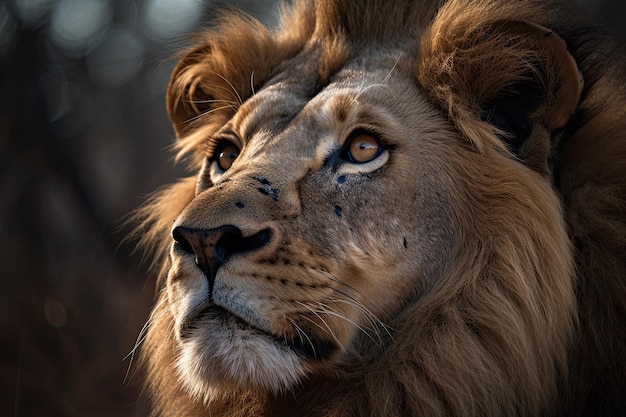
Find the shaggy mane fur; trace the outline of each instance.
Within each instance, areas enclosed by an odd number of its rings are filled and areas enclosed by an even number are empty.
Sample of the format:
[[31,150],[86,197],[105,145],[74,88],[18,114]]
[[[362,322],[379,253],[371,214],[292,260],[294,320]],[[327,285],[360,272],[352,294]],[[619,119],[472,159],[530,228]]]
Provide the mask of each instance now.
[[[176,131],[179,158],[188,157],[195,175],[161,190],[137,212],[137,236],[159,270],[158,301],[150,317],[147,337],[141,351],[147,390],[157,416],[410,416],[626,416],[626,95],[624,65],[610,45],[595,29],[575,23],[560,8],[535,0],[365,1],[320,0],[316,2],[296,1],[292,8],[283,8],[281,25],[273,32],[247,16],[226,15],[216,27],[199,35],[195,46],[187,51],[174,71],[167,94],[168,109]],[[405,307],[383,352],[371,352],[374,361],[341,363],[333,375],[312,376],[283,396],[248,390],[229,392],[197,399],[182,387],[175,366],[178,359],[173,332],[173,319],[163,292],[170,263],[168,256],[172,223],[196,196],[196,173],[205,158],[206,140],[238,112],[242,104],[267,83],[295,64],[300,72],[316,82],[311,96],[322,89],[357,49],[382,49],[399,45],[407,51],[402,59],[412,63],[416,86],[467,142],[457,150],[456,171],[449,173],[458,200],[451,202],[463,215],[455,221],[464,240],[452,248],[452,260],[431,292],[436,295]],[[541,104],[529,113],[530,139],[513,152],[506,143],[507,132],[490,121],[485,106],[521,92],[540,90]],[[517,158],[530,169],[521,173],[508,174],[500,156]],[[518,184],[544,184],[530,196]],[[487,161],[499,177],[489,177],[479,161]],[[545,225],[551,215],[563,220],[557,224]],[[543,279],[527,278],[529,270]]]

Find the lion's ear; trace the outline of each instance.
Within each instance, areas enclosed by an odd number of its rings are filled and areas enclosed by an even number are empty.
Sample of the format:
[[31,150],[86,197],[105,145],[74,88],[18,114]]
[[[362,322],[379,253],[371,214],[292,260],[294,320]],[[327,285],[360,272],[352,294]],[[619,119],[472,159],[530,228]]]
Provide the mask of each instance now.
[[503,19],[485,23],[485,16],[470,20],[472,16],[448,16],[444,7],[443,15],[436,18],[421,43],[421,57],[417,70],[419,82],[429,93],[434,101],[446,111],[451,120],[470,142],[481,151],[487,146],[503,147],[537,171],[547,173],[547,161],[555,134],[565,126],[578,104],[582,88],[582,80],[575,61],[562,38],[548,28],[524,21]]
[[260,88],[275,72],[280,62],[296,53],[301,47],[299,39],[281,39],[276,37],[259,22],[251,18],[233,15],[225,17],[213,28],[199,35],[194,46],[180,60],[171,77],[167,93],[167,108],[175,130],[179,138],[187,135],[200,126],[204,128],[209,124],[219,124],[230,118],[244,101],[254,94],[256,88]]

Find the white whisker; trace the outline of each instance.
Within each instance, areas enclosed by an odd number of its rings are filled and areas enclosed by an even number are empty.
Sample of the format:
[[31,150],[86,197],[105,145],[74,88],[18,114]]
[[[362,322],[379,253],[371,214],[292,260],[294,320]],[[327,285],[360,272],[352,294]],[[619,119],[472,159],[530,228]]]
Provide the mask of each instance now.
[[[375,333],[380,343],[382,343],[381,328],[393,340],[393,336],[392,329],[381,321],[371,310],[354,296],[349,293],[353,293],[362,296],[358,298],[365,298],[363,293],[357,289],[343,282],[329,272],[321,269],[307,270],[307,272],[310,276],[313,276],[310,271],[315,271],[335,283],[340,285],[340,288],[331,288],[338,294],[343,296],[330,300],[335,303],[342,303],[350,305],[359,310],[369,325],[368,328]],[[383,311],[380,307],[367,299],[367,303],[378,311]],[[363,328],[359,327],[356,323],[351,323],[362,330],[367,334]],[[345,289],[348,291],[341,291]]]
[[[363,292],[343,282],[329,272],[322,270],[315,270],[327,278],[343,287],[348,289],[361,296],[365,298]],[[333,288],[333,290],[350,300],[360,305],[363,305],[355,297],[347,293],[336,288]],[[369,304],[377,311],[384,311],[377,304],[367,299],[368,304]],[[367,308],[364,305],[363,308]]]
[[381,84],[385,84],[389,79],[393,72],[396,68],[403,54],[401,53],[400,53],[394,64],[391,69],[383,80]]
[[293,325],[299,338],[301,343],[304,344],[304,339],[307,339],[306,340],[311,347],[313,351],[315,351],[315,347],[313,343],[309,337],[303,329],[298,325],[297,325],[293,319],[287,318],[289,322]]
[[241,105],[243,104],[243,101],[239,93],[232,83],[226,78],[220,74],[216,72],[211,72],[215,75],[216,75],[228,84],[231,88],[235,95],[237,99],[238,104]]
[[190,123],[204,116],[223,109],[230,108],[237,110],[237,108],[233,105],[227,105],[215,108],[214,108],[207,111],[199,114],[195,116],[184,121],[183,123]]
[[393,72],[396,68],[403,54],[401,52],[391,69],[384,78],[382,82],[380,83],[373,84],[366,87],[361,87],[355,96],[353,100],[354,102],[358,102],[359,97],[366,91],[371,88],[378,87],[380,87],[391,88],[386,85],[385,85],[391,76]]
[[335,310],[323,303],[319,303],[322,308],[323,306],[323,310],[317,310],[321,314],[325,314],[336,317],[349,323],[359,330],[374,342],[377,342],[374,338],[369,332],[373,332],[378,337],[378,344],[382,343],[382,340],[378,331],[374,328],[367,328],[358,323]]
[[342,303],[350,305],[358,309],[362,313],[364,317],[368,322],[371,328],[378,336],[380,344],[382,343],[382,339],[380,335],[380,331],[377,329],[382,329],[393,341],[394,337],[392,333],[392,328],[384,323],[375,315],[368,309],[360,303],[350,300],[341,299],[340,298],[329,300],[334,303]]
[[297,303],[308,310],[318,318],[324,326],[323,328],[320,324],[305,316],[301,316],[308,320],[322,330],[326,332],[331,335],[336,342],[338,346],[345,350],[344,346],[334,333],[331,328],[323,317],[321,317],[319,313],[311,307],[305,303],[297,301]]
[[130,358],[129,364],[124,378],[123,383],[127,382],[134,359],[135,354],[139,348],[145,340],[147,336],[147,332],[150,326],[159,320],[170,312],[170,307],[165,308],[157,317],[155,314],[161,307],[161,306],[167,302],[167,298],[165,296],[152,310],[149,317],[146,322],[142,327],[139,333],[134,346],[128,354],[122,359],[123,361]]
[[225,103],[234,107],[238,106],[237,105],[237,102],[229,100],[219,99],[206,99],[204,100],[181,100],[181,102],[193,104],[204,104],[221,103]]

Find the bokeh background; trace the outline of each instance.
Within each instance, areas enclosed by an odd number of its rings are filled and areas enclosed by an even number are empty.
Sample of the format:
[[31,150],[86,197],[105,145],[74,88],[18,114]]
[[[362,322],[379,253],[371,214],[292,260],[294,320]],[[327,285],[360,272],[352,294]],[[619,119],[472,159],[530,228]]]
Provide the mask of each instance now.
[[[277,20],[278,8],[274,0],[223,1],[179,0],[0,0],[0,416],[146,416],[146,404],[138,398],[138,378],[125,379],[136,338],[148,315],[154,292],[147,265],[124,238],[130,229],[122,221],[152,191],[183,173],[175,166],[167,149],[174,136],[165,112],[164,95],[175,52],[187,43],[185,35],[211,23],[217,9],[239,7],[253,14],[271,26]],[[621,44],[626,37],[626,0],[569,0],[571,4],[613,31]]]

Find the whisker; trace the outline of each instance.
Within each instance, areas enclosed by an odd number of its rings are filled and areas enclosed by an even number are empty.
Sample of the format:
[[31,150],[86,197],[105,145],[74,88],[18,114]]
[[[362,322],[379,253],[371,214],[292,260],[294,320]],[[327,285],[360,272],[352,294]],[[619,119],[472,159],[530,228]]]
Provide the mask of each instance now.
[[232,83],[226,78],[220,74],[216,72],[210,72],[212,73],[220,78],[224,81],[230,86],[236,97],[239,105],[243,104],[243,101],[239,93]]
[[216,99],[196,100],[184,100],[184,99],[180,101],[183,102],[193,104],[203,104],[222,103],[226,103],[230,105],[235,106],[237,105],[237,102],[229,100],[221,99]]
[[[339,298],[331,300],[336,303],[345,303],[353,306],[360,311],[368,322],[371,329],[375,332],[382,343],[382,338],[378,329],[382,328],[389,337],[393,339],[392,329],[381,321],[372,311],[354,296],[348,292],[343,291],[339,288],[332,288],[336,293],[346,298],[342,299]],[[335,283],[348,290],[365,298],[363,293],[357,289],[343,282],[329,272],[321,269],[314,269],[312,270],[307,268],[306,271],[309,276],[313,277],[311,271],[315,271]],[[378,311],[384,311],[377,304],[369,300],[366,302]]]
[[297,324],[296,324],[294,320],[290,318],[286,318],[294,327],[299,338],[301,343],[304,343],[304,339],[306,339],[308,343],[311,347],[313,351],[315,351],[315,347],[313,343],[309,337],[303,329]]
[[364,88],[360,88],[353,100],[354,102],[358,102],[359,96],[370,88],[379,87],[391,88],[385,85],[385,84],[389,79],[396,68],[403,54],[401,53],[400,53],[394,64],[381,83],[373,84],[368,86]]
[[382,328],[389,337],[393,340],[394,338],[392,331],[395,330],[383,322],[375,315],[368,309],[360,303],[349,300],[342,299],[336,298],[338,299],[332,299],[329,301],[336,303],[342,303],[350,305],[358,309],[363,315],[370,325],[371,329],[378,335],[381,343],[382,343],[382,339],[378,330]]
[[318,318],[323,323],[324,327],[317,323],[311,319],[305,316],[301,316],[319,327],[320,329],[325,331],[333,337],[333,338],[342,349],[346,350],[341,342],[336,336],[324,318],[317,312],[311,307],[304,303],[298,301],[297,303],[308,310]]
[[394,64],[389,72],[383,80],[381,84],[385,84],[388,80],[397,66],[403,54],[404,53],[400,53]]
[[[232,100],[232,101],[237,109],[239,108],[239,107],[242,103],[241,98],[238,93],[238,92],[233,90],[234,86],[233,88],[232,84],[228,83],[230,87],[225,86],[217,84],[213,84],[212,83],[211,88],[215,90],[220,90],[228,94],[234,98],[236,100]],[[230,100],[221,99],[221,100],[230,101]],[[235,94],[233,94],[233,91],[234,91]]]
[[[283,314],[283,317],[292,325],[296,332],[299,338],[301,343],[304,344],[305,338],[307,342],[311,347],[314,352],[315,350],[315,346],[310,338],[304,330],[291,318]],[[279,302],[284,304],[284,300],[281,299],[273,294],[272,298]],[[323,330],[325,329],[319,327]]]
[[[375,303],[367,299],[363,293],[363,292],[347,284],[336,277],[329,272],[324,270],[315,270],[330,280],[350,290],[363,297],[363,298],[369,304],[377,311],[381,312],[384,310]],[[353,296],[334,287],[333,290],[358,304],[363,304]]]
[[150,314],[146,322],[142,327],[139,333],[134,346],[131,350],[121,361],[124,361],[130,358],[129,364],[123,380],[124,385],[127,382],[134,359],[136,353],[139,348],[143,343],[147,336],[147,332],[150,326],[165,316],[170,312],[170,308],[165,308],[159,315],[155,316],[155,312],[159,310],[164,303],[168,300],[164,297],[153,309]]
[[195,116],[184,121],[182,122],[185,123],[190,123],[202,117],[217,111],[222,110],[227,108],[231,108],[237,111],[237,107],[233,105],[224,105],[226,106],[222,106],[215,108],[211,109],[205,112],[203,112]]
[[378,87],[382,87],[387,88],[391,90],[391,88],[381,83],[375,83],[377,84],[372,84],[366,87],[359,91],[359,93],[355,96],[353,100],[354,102],[358,102],[359,96],[366,91],[372,88]]
[[[305,272],[312,278],[315,278],[311,271],[315,271],[333,282],[338,284],[360,295],[363,295],[363,293],[357,289],[343,282],[327,271],[319,269],[304,268]],[[335,288],[331,288],[334,290],[344,296],[356,301],[354,297]]]
[[336,317],[347,322],[351,324],[358,329],[375,343],[377,342],[374,338],[369,332],[373,332],[378,338],[378,343],[382,345],[382,339],[379,334],[377,330],[373,327],[371,328],[367,328],[356,322],[350,319],[336,310],[323,303],[318,304],[325,309],[317,311],[321,314],[325,314]]
[[357,92],[353,100],[354,103],[358,103],[358,99],[362,92],[365,87],[365,75],[363,75],[361,83]]

